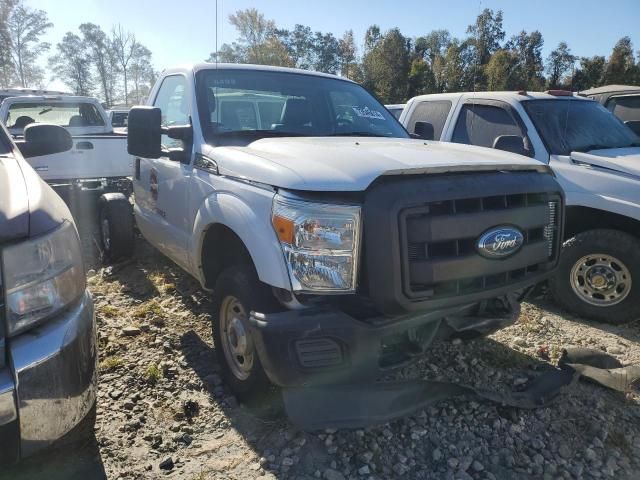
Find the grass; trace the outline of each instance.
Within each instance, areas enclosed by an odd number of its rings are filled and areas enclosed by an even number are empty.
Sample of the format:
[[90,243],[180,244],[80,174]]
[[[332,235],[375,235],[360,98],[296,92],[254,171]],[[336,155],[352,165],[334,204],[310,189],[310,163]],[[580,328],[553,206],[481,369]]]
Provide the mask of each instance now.
[[170,293],[175,291],[176,287],[174,283],[168,281],[166,277],[163,273],[159,272],[154,272],[150,274],[149,273],[148,278],[158,290],[161,293]]
[[136,318],[144,318],[148,316],[155,315],[161,316],[163,312],[160,304],[155,300],[151,300],[137,306],[133,311],[132,315]]
[[502,345],[496,345],[492,349],[485,352],[484,359],[486,363],[495,368],[508,368],[523,367],[527,365],[531,362],[531,358],[524,354]]
[[151,385],[155,385],[161,378],[162,374],[158,366],[154,364],[149,366],[145,371],[143,375],[144,380]]
[[99,372],[111,372],[123,366],[125,361],[119,357],[115,356],[111,356],[106,358],[99,362]]
[[120,313],[119,309],[111,305],[106,304],[108,305],[103,305],[99,307],[99,313],[100,313],[105,317],[115,317]]

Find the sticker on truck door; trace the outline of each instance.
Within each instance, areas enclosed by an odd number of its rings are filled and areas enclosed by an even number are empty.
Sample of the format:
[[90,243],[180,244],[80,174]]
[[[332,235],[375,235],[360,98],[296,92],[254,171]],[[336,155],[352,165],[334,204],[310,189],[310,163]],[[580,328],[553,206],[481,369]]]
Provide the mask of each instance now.
[[158,174],[157,169],[153,168],[151,168],[150,173],[150,179],[149,181],[151,198],[154,203],[157,202],[158,198]]

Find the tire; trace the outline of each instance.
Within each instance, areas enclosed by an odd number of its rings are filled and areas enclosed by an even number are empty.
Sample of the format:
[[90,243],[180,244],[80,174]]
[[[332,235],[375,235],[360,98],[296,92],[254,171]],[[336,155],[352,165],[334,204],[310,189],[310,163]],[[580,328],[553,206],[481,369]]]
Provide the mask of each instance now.
[[229,387],[239,400],[246,403],[256,403],[268,396],[271,384],[263,368],[253,343],[248,316],[251,311],[266,313],[277,311],[278,305],[268,286],[260,282],[252,265],[238,265],[229,267],[220,274],[216,282],[213,295],[212,329],[216,353],[223,377]]
[[[550,282],[550,289],[557,303],[566,309],[583,317],[611,324],[621,324],[640,318],[640,240],[632,235],[616,230],[599,229],[582,232],[564,243],[556,273]],[[600,282],[604,282],[604,286],[597,287]]]
[[132,207],[127,197],[120,193],[109,193],[101,196],[99,200],[99,223],[100,243],[102,247],[104,255],[104,259],[108,262],[116,261],[130,257],[133,253],[134,245],[134,223]]

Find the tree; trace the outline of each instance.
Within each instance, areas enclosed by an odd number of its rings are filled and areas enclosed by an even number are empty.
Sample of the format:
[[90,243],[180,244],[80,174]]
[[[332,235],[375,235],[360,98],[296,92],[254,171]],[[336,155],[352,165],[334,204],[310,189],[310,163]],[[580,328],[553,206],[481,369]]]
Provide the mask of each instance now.
[[417,95],[435,92],[435,81],[434,74],[429,64],[422,58],[414,58],[411,62],[408,77],[408,97],[410,98]]
[[0,0],[0,40],[5,47],[5,48],[0,49],[0,88],[7,88],[13,86],[16,81],[16,74],[10,49],[6,47],[11,44],[11,39],[8,28],[8,20],[11,13],[16,4],[16,0]]
[[409,42],[396,27],[380,37],[378,28],[374,26],[367,31],[368,38],[365,42],[368,49],[363,58],[364,85],[371,89],[383,101],[387,103],[398,103],[406,101],[408,90],[407,80],[409,71]]
[[273,65],[280,66],[292,66],[293,64],[286,47],[278,37],[274,20],[266,20],[264,16],[254,8],[239,10],[229,16],[229,21],[238,31],[238,41],[231,44],[224,44],[219,52],[214,52],[209,56],[209,61],[219,60],[224,61]]
[[610,84],[621,84],[634,83],[636,72],[635,58],[633,52],[633,46],[629,37],[625,36],[617,42],[613,49],[606,66],[605,77],[605,83]]
[[470,58],[467,63],[474,64],[469,68],[473,68],[473,87],[486,85],[484,77],[484,68],[488,63],[492,54],[501,47],[501,43],[505,37],[505,32],[503,28],[503,15],[502,11],[495,12],[491,9],[486,8],[478,15],[474,24],[468,26],[466,32],[469,36],[464,46],[468,49]]
[[149,49],[137,42],[136,42],[129,68],[130,74],[134,85],[134,89],[130,96],[135,100],[136,104],[141,104],[149,92],[150,87],[154,82],[155,73],[151,61],[152,54]]
[[444,57],[443,80],[441,87],[445,92],[456,92],[464,89],[465,82],[465,76],[466,62],[463,54],[464,46],[459,40],[454,39],[449,46]]
[[501,91],[514,89],[519,80],[516,75],[518,66],[518,59],[513,51],[502,49],[498,49],[491,57],[485,69],[488,90],[494,91]]
[[119,65],[120,70],[123,74],[124,100],[125,105],[128,105],[128,71],[131,60],[137,48],[137,43],[134,35],[130,32],[123,30],[121,25],[119,24],[112,29],[112,44],[114,48],[114,53]]
[[307,69],[311,69],[314,62],[314,36],[310,27],[299,24],[296,24],[293,31],[285,30],[275,30],[275,33],[285,47],[294,66],[298,68]]
[[83,36],[84,41],[91,54],[92,62],[95,68],[105,102],[108,105],[112,105],[114,101],[118,70],[117,63],[110,40],[104,31],[97,25],[90,23],[83,23],[79,28]]
[[560,42],[557,48],[550,53],[547,60],[547,72],[549,73],[548,82],[548,86],[550,89],[566,87],[568,86],[562,81],[565,80],[566,76],[573,68],[576,58],[571,52],[566,42]]
[[49,64],[56,77],[71,87],[75,95],[91,95],[93,87],[92,83],[91,66],[91,57],[86,45],[80,37],[71,32],[67,32],[60,43],[57,44],[57,54],[49,59]]
[[340,73],[343,76],[352,80],[359,80],[362,74],[361,70],[357,62],[357,49],[354,38],[353,30],[348,30],[343,35],[343,36],[339,41],[339,51]]
[[327,73],[336,74],[340,67],[340,46],[339,42],[332,33],[328,33],[316,32],[314,42],[315,61],[313,66],[314,70]]
[[41,83],[44,77],[43,70],[36,64],[40,55],[49,49],[50,45],[39,40],[53,25],[48,19],[46,12],[42,10],[27,8],[21,0],[11,11],[8,17],[7,26],[9,41],[8,47],[18,79],[22,87],[32,86]]
[[585,90],[591,88],[603,85],[606,61],[604,56],[594,56],[592,57],[582,57],[580,60],[580,68],[575,72],[573,80],[574,88],[577,91]]
[[518,35],[511,37],[505,48],[511,51],[515,56],[515,60],[516,64],[513,73],[511,84],[516,89],[542,90],[545,84],[544,71],[544,66],[542,58],[542,50],[544,42],[542,35],[539,31],[535,31],[528,34],[523,30]]

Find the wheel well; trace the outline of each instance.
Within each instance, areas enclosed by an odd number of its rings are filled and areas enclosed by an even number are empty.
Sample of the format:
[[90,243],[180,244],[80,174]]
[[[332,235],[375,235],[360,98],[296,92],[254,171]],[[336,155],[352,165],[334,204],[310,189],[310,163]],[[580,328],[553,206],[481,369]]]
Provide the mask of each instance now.
[[588,230],[605,228],[619,230],[640,238],[640,221],[623,215],[588,207],[578,206],[569,206],[566,210],[565,230],[564,235],[565,239],[571,238],[577,234]]
[[248,264],[255,268],[250,254],[243,242],[237,234],[227,226],[220,224],[214,224],[207,229],[203,241],[201,257],[203,271],[205,279],[205,286],[212,289],[220,273],[226,268],[233,265],[244,264]]

